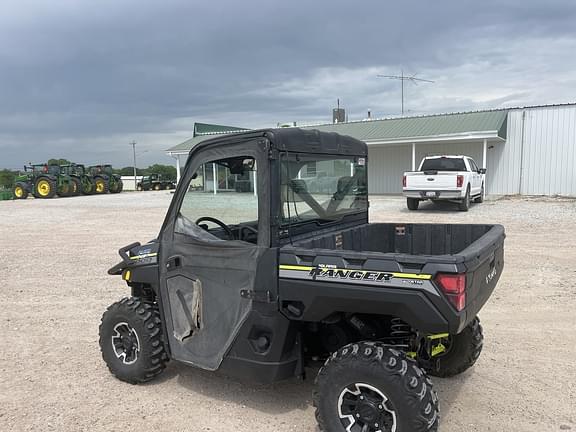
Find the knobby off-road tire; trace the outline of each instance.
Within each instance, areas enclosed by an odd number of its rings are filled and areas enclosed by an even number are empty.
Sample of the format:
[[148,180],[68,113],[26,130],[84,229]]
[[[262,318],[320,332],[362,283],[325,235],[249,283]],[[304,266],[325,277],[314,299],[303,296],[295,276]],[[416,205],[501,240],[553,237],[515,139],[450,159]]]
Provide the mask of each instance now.
[[99,341],[102,355],[111,373],[119,379],[132,384],[144,383],[153,379],[164,370],[168,361],[163,339],[160,315],[157,306],[151,303],[145,302],[136,297],[131,297],[112,304],[103,315],[99,329],[100,337]]
[[352,425],[350,429],[359,431],[406,432],[437,431],[439,419],[438,400],[431,381],[414,360],[406,357],[403,352],[387,348],[378,342],[361,342],[344,346],[331,355],[320,370],[316,379],[313,403],[316,409],[316,419],[322,432],[344,432]]
[[459,204],[459,210],[462,211],[466,212],[469,210],[471,201],[470,192],[470,186],[468,185],[465,197],[463,198]]
[[417,210],[419,206],[419,200],[414,198],[407,198],[407,208],[410,210]]
[[481,353],[483,345],[483,331],[477,316],[460,334],[450,336],[450,339],[447,352],[438,356],[427,370],[430,375],[441,377],[451,377],[459,374],[467,370],[475,364]]
[[114,188],[110,187],[110,193],[112,193],[116,194],[122,192],[123,188],[123,182],[120,180],[119,180],[114,183]]

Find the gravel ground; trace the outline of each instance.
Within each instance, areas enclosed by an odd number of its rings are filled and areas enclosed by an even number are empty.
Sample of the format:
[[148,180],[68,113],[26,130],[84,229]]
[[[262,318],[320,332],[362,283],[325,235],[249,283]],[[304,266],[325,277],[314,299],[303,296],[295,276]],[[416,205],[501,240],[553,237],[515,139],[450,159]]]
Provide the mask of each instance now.
[[[110,431],[114,430],[167,431],[316,431],[311,399],[312,383],[292,380],[268,387],[249,387],[226,378],[172,362],[157,382],[133,387],[111,377],[101,359],[98,346],[98,327],[101,314],[110,303],[129,293],[121,280],[106,275],[106,270],[118,261],[116,249],[133,241],[146,241],[156,236],[171,197],[167,191],[61,199],[0,202],[0,287],[5,306],[0,316],[0,431]],[[408,212],[400,198],[372,198],[371,213],[372,221],[417,222],[459,222],[502,223],[507,229],[505,270],[494,294],[481,313],[486,338],[484,352],[474,368],[454,379],[434,379],[441,402],[441,431],[535,431],[576,430],[576,283],[576,246],[576,201],[556,199],[504,199],[473,206],[467,214],[446,206],[423,205],[419,212]]]

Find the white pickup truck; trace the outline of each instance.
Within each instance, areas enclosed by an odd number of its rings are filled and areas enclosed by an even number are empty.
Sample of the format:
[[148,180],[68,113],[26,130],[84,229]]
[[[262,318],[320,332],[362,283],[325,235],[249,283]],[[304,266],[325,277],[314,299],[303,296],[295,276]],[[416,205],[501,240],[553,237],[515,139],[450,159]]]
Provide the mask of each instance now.
[[448,155],[444,156],[430,156],[423,158],[418,171],[405,172],[403,178],[403,194],[407,199],[407,207],[411,210],[417,210],[420,201],[431,199],[432,201],[443,200],[458,201],[460,211],[468,211],[472,199],[479,203],[483,202],[486,168],[478,168],[472,157]]

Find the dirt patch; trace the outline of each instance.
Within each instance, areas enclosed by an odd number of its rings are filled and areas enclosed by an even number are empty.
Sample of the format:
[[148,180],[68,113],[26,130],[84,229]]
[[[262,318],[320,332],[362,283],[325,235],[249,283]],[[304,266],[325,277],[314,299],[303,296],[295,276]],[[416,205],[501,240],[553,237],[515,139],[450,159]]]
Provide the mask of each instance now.
[[[312,383],[293,380],[266,387],[250,387],[220,376],[172,362],[160,379],[148,385],[132,386],[112,378],[101,359],[98,346],[98,323],[106,306],[129,293],[121,279],[107,276],[106,270],[118,261],[116,249],[134,241],[146,241],[156,236],[172,194],[166,191],[61,199],[0,202],[0,279],[4,307],[0,319],[2,326],[0,360],[0,431],[105,431],[126,429],[144,431],[316,431],[311,399]],[[576,201],[570,200],[508,198],[473,206],[468,213],[457,212],[452,205],[423,204],[418,212],[409,212],[401,198],[371,198],[372,221],[411,222],[502,223],[507,230],[505,271],[492,298],[480,314],[486,337],[484,352],[474,368],[455,379],[434,379],[441,400],[441,432],[480,431],[547,431],[576,429],[576,369],[573,362],[576,351],[576,245]]]

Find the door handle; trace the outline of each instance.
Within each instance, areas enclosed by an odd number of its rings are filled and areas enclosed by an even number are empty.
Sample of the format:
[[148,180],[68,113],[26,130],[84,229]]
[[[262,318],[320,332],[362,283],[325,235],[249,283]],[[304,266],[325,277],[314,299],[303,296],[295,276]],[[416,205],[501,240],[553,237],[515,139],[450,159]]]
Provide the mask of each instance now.
[[168,259],[166,263],[166,267],[168,271],[172,271],[181,266],[181,257],[179,256],[173,256]]

